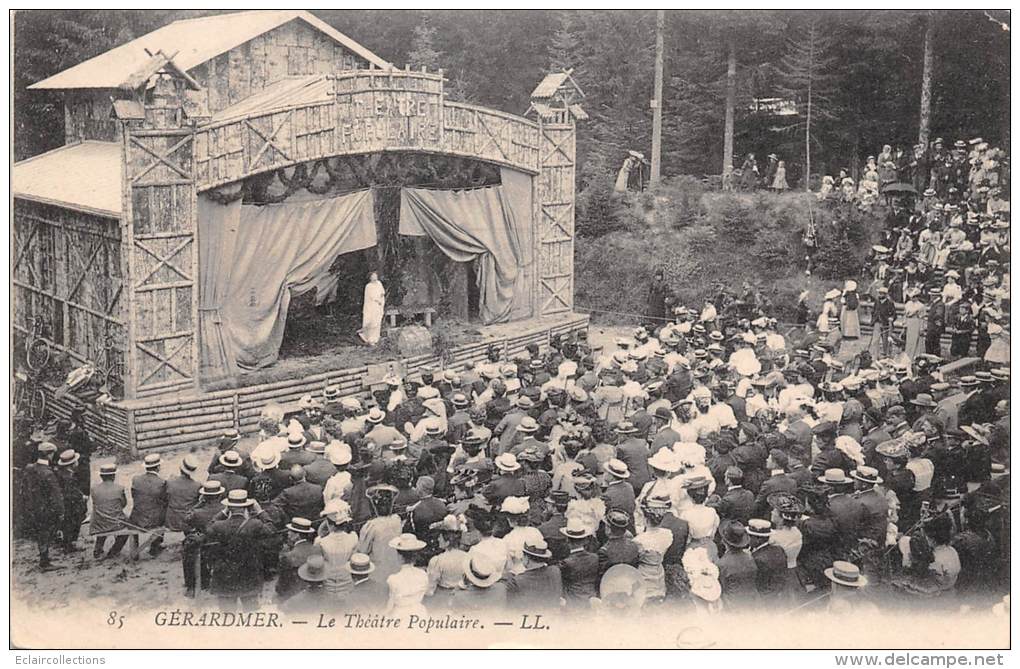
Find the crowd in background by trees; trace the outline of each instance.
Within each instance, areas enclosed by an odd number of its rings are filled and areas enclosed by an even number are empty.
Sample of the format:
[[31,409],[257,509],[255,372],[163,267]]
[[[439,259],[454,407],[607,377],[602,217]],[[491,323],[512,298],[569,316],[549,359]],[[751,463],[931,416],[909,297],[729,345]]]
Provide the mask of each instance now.
[[[980,136],[1004,148],[1009,144],[1009,17],[1006,11],[869,11],[679,11],[666,13],[662,176],[721,174],[737,155],[778,153],[785,161],[790,188],[802,188],[809,155],[812,179],[845,168],[856,177],[865,157],[884,143],[914,144],[922,131],[954,140]],[[647,151],[650,144],[655,11],[577,11],[315,10],[320,17],[394,63],[445,69],[448,97],[521,114],[527,107],[531,90],[550,68],[572,67],[587,96],[585,107],[592,119],[578,127],[579,186],[583,189],[590,180],[615,173],[629,149]],[[213,13],[200,10],[151,10],[131,12],[64,10],[19,12],[15,17],[15,156],[19,160],[62,144],[63,113],[59,97],[25,90],[28,85],[172,21]],[[783,117],[752,111],[754,99],[776,97],[796,102],[797,117]],[[922,84],[927,70],[929,113],[922,112]],[[924,115],[930,116],[927,128],[918,128]]]

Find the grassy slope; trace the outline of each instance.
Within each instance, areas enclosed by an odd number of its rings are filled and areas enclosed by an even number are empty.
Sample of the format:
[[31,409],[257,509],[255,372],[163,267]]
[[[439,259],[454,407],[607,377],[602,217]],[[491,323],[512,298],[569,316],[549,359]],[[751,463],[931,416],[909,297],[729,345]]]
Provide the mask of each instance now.
[[[836,277],[826,280],[805,276],[805,252],[801,237],[810,215],[814,215],[822,233],[835,224],[830,213],[821,208],[813,196],[801,193],[784,194],[704,193],[695,204],[678,203],[668,191],[653,198],[643,195],[633,197],[623,215],[625,228],[599,237],[577,237],[575,249],[576,293],[575,301],[579,311],[591,309],[630,313],[644,313],[647,287],[657,266],[665,267],[667,278],[685,305],[694,306],[713,293],[720,282],[737,292],[745,280],[758,285],[780,315],[790,317],[800,290],[810,289],[812,306],[820,308],[821,296],[828,288],[842,284]],[[879,230],[878,216],[867,220],[862,237],[873,240]],[[634,322],[633,318],[611,314],[593,314],[603,323]],[[855,248],[856,262],[861,262],[870,245],[866,242]]]

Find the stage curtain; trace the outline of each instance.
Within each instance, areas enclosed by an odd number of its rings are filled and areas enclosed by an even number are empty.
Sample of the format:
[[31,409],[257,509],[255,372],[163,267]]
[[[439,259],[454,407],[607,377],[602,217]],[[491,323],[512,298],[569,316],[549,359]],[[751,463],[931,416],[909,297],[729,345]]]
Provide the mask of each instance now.
[[337,255],[376,246],[372,192],[365,190],[340,197],[310,202],[252,206],[235,203],[221,205],[201,197],[199,210],[201,345],[201,365],[207,379],[234,374],[240,371],[268,366],[277,360],[291,296],[317,289],[317,303],[323,303],[335,294],[338,279],[327,271]]
[[446,255],[458,263],[479,259],[477,279],[480,290],[480,316],[485,324],[510,321],[515,295],[515,284],[528,259],[518,237],[518,217],[530,224],[531,216],[531,192],[529,183],[524,200],[524,189],[518,188],[509,193],[504,185],[463,191],[402,188],[399,231],[401,235],[429,236]]

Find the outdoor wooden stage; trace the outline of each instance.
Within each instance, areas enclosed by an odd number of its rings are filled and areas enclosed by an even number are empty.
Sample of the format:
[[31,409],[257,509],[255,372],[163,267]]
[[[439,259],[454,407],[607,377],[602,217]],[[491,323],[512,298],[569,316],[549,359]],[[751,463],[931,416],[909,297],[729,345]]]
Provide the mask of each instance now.
[[[211,391],[193,389],[87,408],[85,420],[89,435],[100,445],[104,444],[123,458],[136,457],[139,452],[188,448],[209,445],[228,428],[236,428],[243,434],[256,432],[259,415],[266,403],[278,403],[289,409],[304,394],[320,395],[328,385],[339,385],[343,396],[364,393],[368,366],[349,368],[325,368],[314,374],[265,383],[242,384],[235,388]],[[436,355],[421,355],[399,360],[404,375],[412,375],[424,368],[463,367],[484,359],[489,346],[495,344],[502,347],[504,359],[512,359],[533,342],[545,347],[553,336],[588,329],[589,315],[570,312],[495,325],[479,327],[481,338],[471,343],[454,347],[444,363]],[[48,389],[48,410],[51,416],[66,417],[77,402],[72,399],[54,400],[52,389]]]

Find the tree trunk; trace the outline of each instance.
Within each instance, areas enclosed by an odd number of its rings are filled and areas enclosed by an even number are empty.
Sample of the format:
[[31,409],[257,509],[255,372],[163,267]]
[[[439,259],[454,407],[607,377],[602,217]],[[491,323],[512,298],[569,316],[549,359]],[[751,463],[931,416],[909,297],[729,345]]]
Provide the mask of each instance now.
[[922,83],[921,92],[919,129],[918,142],[927,148],[930,135],[930,119],[933,71],[933,49],[935,22],[935,11],[928,11],[924,42]]
[[813,29],[810,35],[811,43],[809,48],[807,102],[805,133],[805,168],[804,179],[806,191],[810,191],[811,159],[811,132],[812,110],[812,94],[814,41],[814,34]]
[[734,112],[736,93],[736,59],[735,42],[733,36],[729,35],[727,39],[728,60],[727,65],[724,140],[722,178],[724,188],[731,188],[733,166],[732,161],[734,149]]

